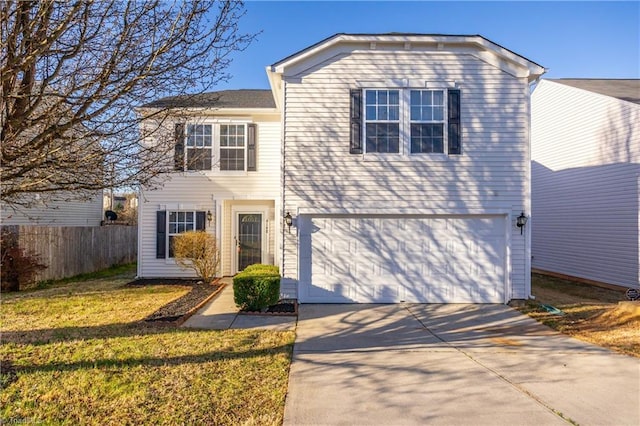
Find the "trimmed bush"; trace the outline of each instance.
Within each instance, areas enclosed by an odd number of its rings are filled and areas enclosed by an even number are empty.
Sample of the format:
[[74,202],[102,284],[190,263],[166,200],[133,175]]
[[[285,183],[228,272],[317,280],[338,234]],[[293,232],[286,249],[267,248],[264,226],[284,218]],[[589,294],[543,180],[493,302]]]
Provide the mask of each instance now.
[[280,278],[278,266],[268,265],[251,265],[237,275],[233,278],[234,298],[235,303],[241,310],[250,311],[260,311],[278,302],[280,291]]
[[242,272],[249,272],[254,273],[258,272],[261,273],[278,275],[280,274],[278,265],[258,264],[253,264],[246,267]]

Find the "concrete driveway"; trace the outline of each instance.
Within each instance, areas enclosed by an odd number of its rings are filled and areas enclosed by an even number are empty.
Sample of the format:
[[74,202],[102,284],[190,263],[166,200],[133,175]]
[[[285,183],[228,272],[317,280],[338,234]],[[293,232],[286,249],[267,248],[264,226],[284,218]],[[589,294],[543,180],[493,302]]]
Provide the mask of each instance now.
[[296,340],[285,411],[284,425],[416,425],[433,424],[464,425],[475,424],[543,425],[575,423],[583,425],[640,425],[640,360],[615,353],[559,334],[505,305],[305,305],[300,306]]

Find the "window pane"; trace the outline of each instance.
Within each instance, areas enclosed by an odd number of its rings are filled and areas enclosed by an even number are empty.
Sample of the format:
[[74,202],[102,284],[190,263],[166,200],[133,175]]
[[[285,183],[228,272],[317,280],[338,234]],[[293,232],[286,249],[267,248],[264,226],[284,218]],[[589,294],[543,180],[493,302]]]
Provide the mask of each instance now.
[[388,111],[386,106],[378,106],[377,111],[377,119],[380,120],[387,120],[388,118]]
[[388,100],[388,92],[386,91],[379,91],[378,94],[378,104],[387,104]]
[[411,153],[444,153],[443,124],[421,124],[413,123],[411,126]]
[[422,120],[421,108],[418,106],[412,106],[411,109],[411,115],[410,119],[413,120]]
[[367,90],[366,93],[366,103],[367,105],[371,105],[376,104],[376,91],[372,90]]
[[387,102],[391,105],[399,105],[399,91],[397,90],[391,90],[393,91],[389,91],[389,102]]
[[176,220],[176,212],[170,212],[169,215],[169,221],[171,222],[175,222]]
[[444,92],[442,91],[433,91],[433,105],[444,105]]
[[399,123],[367,123],[366,128],[367,135],[366,138],[366,151],[372,153],[399,153]]
[[185,213],[183,212],[178,212],[178,214],[177,221],[180,222],[184,222]]
[[390,107],[389,110],[389,120],[395,120],[395,121],[399,120],[399,107],[397,106],[393,107]]
[[210,125],[206,125],[204,128],[204,135],[209,136],[213,135],[212,134],[212,126]]
[[244,149],[239,149],[228,148],[220,150],[220,170],[226,170],[228,171],[239,170],[241,171],[245,169],[244,160]]
[[366,119],[369,120],[374,120],[377,118],[376,113],[376,107],[374,106],[367,106],[366,109]]
[[411,106],[417,106],[421,104],[421,92],[416,90],[412,90],[410,95],[411,101],[410,100]]
[[186,212],[185,215],[185,220],[188,222],[193,222],[193,212]]
[[211,170],[212,164],[212,148],[187,148],[187,170]]
[[172,234],[177,232],[177,225],[174,223],[170,223],[169,226],[169,233],[171,233]]
[[433,120],[441,121],[444,120],[444,108],[442,107],[434,107],[433,110]]

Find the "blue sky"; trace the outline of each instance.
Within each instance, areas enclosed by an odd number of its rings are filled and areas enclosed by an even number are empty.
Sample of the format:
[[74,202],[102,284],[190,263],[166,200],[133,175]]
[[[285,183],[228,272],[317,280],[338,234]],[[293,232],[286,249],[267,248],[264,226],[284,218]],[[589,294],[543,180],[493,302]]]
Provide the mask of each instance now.
[[366,33],[403,32],[453,34],[479,34],[548,68],[547,78],[640,78],[640,2],[430,2],[426,1],[404,2],[379,1],[333,2],[291,1],[286,2],[246,1],[246,14],[239,23],[241,31],[254,33],[262,31],[255,42],[247,49],[234,55],[234,61],[229,70],[233,77],[229,82],[218,86],[216,90],[244,88],[269,88],[264,67],[336,33]]

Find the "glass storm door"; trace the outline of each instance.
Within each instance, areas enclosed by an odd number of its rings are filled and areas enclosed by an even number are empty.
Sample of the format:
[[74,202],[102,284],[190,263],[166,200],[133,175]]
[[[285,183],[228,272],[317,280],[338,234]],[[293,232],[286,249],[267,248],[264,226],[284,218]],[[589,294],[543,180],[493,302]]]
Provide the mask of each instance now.
[[262,262],[262,214],[258,213],[238,213],[238,238],[237,243],[238,263],[238,272],[243,270],[249,265]]

